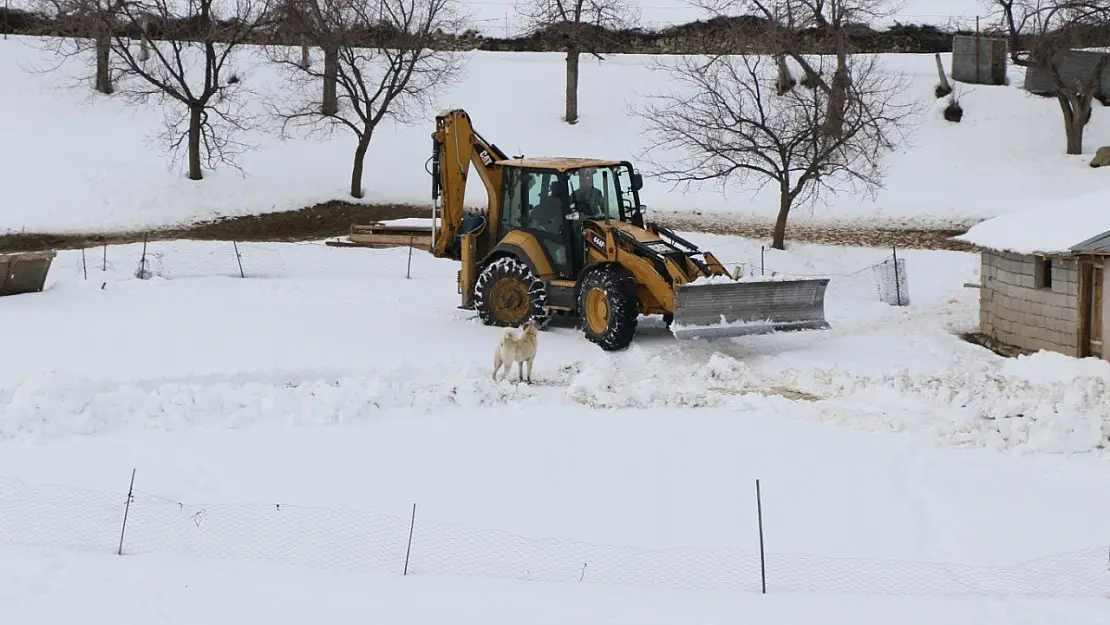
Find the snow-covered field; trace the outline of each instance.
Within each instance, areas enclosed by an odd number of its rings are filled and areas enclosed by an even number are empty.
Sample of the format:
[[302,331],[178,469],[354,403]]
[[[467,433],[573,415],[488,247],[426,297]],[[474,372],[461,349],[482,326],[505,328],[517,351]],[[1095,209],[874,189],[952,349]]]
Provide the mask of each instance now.
[[[246,613],[288,624],[309,614],[349,622],[379,616],[418,624],[451,616],[499,623],[727,621],[743,617],[783,623],[875,622],[1107,623],[1108,415],[1110,364],[1043,354],[1008,361],[960,340],[954,333],[974,328],[977,261],[964,253],[905,251],[910,306],[881,304],[868,268],[888,256],[887,250],[801,246],[765,255],[765,271],[833,276],[827,308],[832,330],[708,342],[677,342],[663,327],[645,320],[632,349],[603,353],[567,326],[543,333],[533,386],[488,379],[495,330],[456,308],[455,265],[418,251],[329,248],[321,244],[240,244],[242,276],[233,244],[176,241],[147,247],[151,280],[136,279],[142,245],[60,252],[45,292],[4,299],[0,312],[5,357],[0,368],[0,622],[38,625],[66,620],[63,603],[81,601],[84,619],[112,615],[123,622],[237,622]],[[688,234],[728,263],[759,263],[759,244],[729,237]],[[761,479],[770,597],[760,598],[754,480]],[[115,557],[131,468],[138,469],[124,544],[125,558]],[[402,577],[412,505],[417,504],[408,578]],[[132,594],[143,597],[116,611],[112,606]]]
[[[1007,360],[958,338],[977,327],[978,258],[958,252],[897,250],[909,305],[889,306],[889,250],[800,245],[779,252],[736,237],[683,233],[726,263],[757,274],[830,276],[826,331],[680,343],[658,320],[644,320],[628,351],[604,353],[566,324],[543,332],[532,385],[489,379],[497,332],[457,306],[456,264],[419,251],[330,248],[321,243],[156,242],[58,252],[45,292],[0,299],[0,625],[143,624],[434,623],[664,625],[697,623],[1007,625],[1110,624],[1110,363],[1044,353]],[[0,136],[4,136],[0,231],[112,231],[295,208],[344,195],[349,139],[277,141],[261,132],[238,173],[220,169],[199,185],[183,179],[148,137],[160,130],[161,113],[63,88],[64,76],[24,71],[51,62],[25,38],[0,39]],[[1105,187],[1081,157],[1064,157],[1056,106],[1010,86],[967,88],[963,124],[943,123],[936,103],[892,163],[888,187],[874,204],[848,196],[811,219],[914,223],[978,219]],[[473,53],[465,82],[436,104],[469,109],[481,133],[509,152],[635,157],[642,133],[625,112],[626,100],[663,87],[642,58],[619,56],[583,65],[580,125],[560,126],[560,55]],[[366,182],[370,201],[426,202],[427,125],[383,128],[372,149]],[[649,179],[644,199],[651,209],[769,218],[774,198],[673,193]],[[887,62],[914,75],[915,96],[932,100],[932,57],[890,56]],[[281,87],[272,71],[245,57],[238,66],[245,83],[262,92]],[[973,11],[972,2],[909,1],[903,13]],[[762,597],[755,480],[760,483],[768,595]],[[1110,140],[1097,109],[1087,149]],[[495,79],[520,97],[493,99]]]
[[[33,39],[13,37],[0,41],[0,109],[3,138],[11,153],[0,173],[6,200],[0,208],[0,231],[91,231],[144,229],[215,217],[295,209],[346,195],[353,144],[348,134],[281,141],[272,121],[260,117],[262,127],[239,137],[253,147],[238,160],[243,173],[224,166],[199,183],[187,181],[180,166],[173,168],[157,136],[164,128],[162,109],[129,106],[119,97],[103,97],[70,84],[88,73],[87,63],[72,60],[55,72],[30,71],[54,67],[58,62]],[[912,79],[906,96],[926,104],[925,113],[907,128],[909,142],[889,158],[886,186],[875,199],[846,192],[811,212],[799,208],[792,223],[861,221],[871,225],[965,223],[1106,187],[1105,176],[1087,166],[1091,152],[1110,141],[1110,129],[1099,104],[1086,136],[1087,155],[1065,156],[1060,110],[1054,101],[1029,95],[1020,89],[1022,74],[1012,67],[1010,87],[958,85],[966,115],[960,124],[945,123],[940,112],[946,101],[932,98],[936,75],[932,55],[886,55],[883,62]],[[583,62],[580,94],[581,122],[572,128],[562,123],[563,59],[559,53],[468,53],[462,82],[443,93],[421,123],[402,127],[387,121],[377,132],[368,157],[364,184],[369,202],[430,203],[430,186],[425,168],[434,113],[440,107],[468,109],[480,133],[510,154],[587,155],[638,160],[645,145],[639,118],[628,114],[628,105],[669,88],[668,77],[651,67],[652,57],[621,55]],[[649,177],[641,197],[655,214],[690,211],[770,221],[779,202],[770,186],[755,195],[737,188],[724,195],[711,186],[685,193]],[[235,62],[243,87],[260,93],[249,105],[260,111],[268,97],[288,97],[289,90],[275,69],[261,60],[257,50],[245,49]],[[470,181],[468,201],[475,205],[484,203],[484,191],[476,175]],[[502,97],[488,85],[513,85],[513,97]],[[54,172],[44,184],[43,171]]]

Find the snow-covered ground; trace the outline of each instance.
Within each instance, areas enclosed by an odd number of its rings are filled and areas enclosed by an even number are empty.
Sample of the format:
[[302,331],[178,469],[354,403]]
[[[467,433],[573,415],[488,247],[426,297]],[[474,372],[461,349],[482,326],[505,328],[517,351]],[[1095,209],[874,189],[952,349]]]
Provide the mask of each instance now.
[[[491,351],[497,332],[456,307],[455,264],[418,251],[332,248],[324,245],[174,241],[147,246],[149,280],[137,280],[142,244],[59,252],[45,292],[3,299],[4,359],[0,359],[0,622],[25,625],[68,622],[65,605],[81,603],[85,620],[112,617],[121,622],[232,623],[247,614],[283,625],[311,616],[352,623],[376,616],[420,624],[445,618],[520,623],[726,622],[755,615],[767,622],[1056,623],[1108,623],[1107,523],[1110,519],[1107,449],[1110,363],[1043,354],[1009,361],[960,340],[954,333],[975,328],[977,263],[973,254],[904,250],[910,305],[881,304],[871,267],[889,257],[887,250],[799,245],[763,254],[763,271],[831,276],[828,330],[727,340],[678,342],[659,324],[645,320],[631,349],[604,353],[568,326],[543,332],[532,386],[490,380]],[[730,237],[687,234],[728,263],[760,264],[760,244]],[[754,484],[761,479],[769,595],[760,598]],[[137,469],[122,557],[115,556],[131,470]],[[413,503],[417,505],[408,577],[402,577]]]
[[[274,122],[261,118],[262,126],[239,137],[252,148],[238,159],[243,173],[224,166],[199,183],[186,180],[179,166],[173,169],[157,135],[165,128],[161,108],[128,106],[121,97],[103,97],[70,84],[88,73],[87,62],[72,59],[56,72],[29,71],[54,67],[58,62],[33,39],[14,37],[0,41],[0,111],[6,158],[0,176],[6,199],[0,209],[0,231],[95,231],[144,229],[221,216],[295,209],[346,195],[353,144],[349,134],[279,141]],[[932,55],[885,55],[886,66],[909,76],[912,84],[905,96],[925,103],[925,113],[907,128],[908,143],[888,158],[889,174],[876,200],[846,192],[811,212],[799,208],[792,222],[848,220],[876,224],[961,224],[1106,187],[1104,176],[1086,166],[1093,151],[1110,140],[1100,104],[1087,131],[1086,155],[1066,156],[1058,105],[1021,91],[1022,73],[1012,68],[1008,87],[958,85],[966,115],[958,125],[940,118],[945,101],[933,98],[936,73]],[[434,113],[438,108],[461,107],[470,112],[478,130],[509,154],[588,155],[639,160],[645,144],[640,119],[628,113],[628,105],[670,88],[667,76],[652,68],[653,57],[614,54],[603,61],[583,60],[580,92],[581,122],[572,128],[562,123],[563,59],[559,53],[468,53],[462,81],[442,94],[420,123],[405,127],[384,121],[371,146],[364,183],[368,201],[430,204],[430,185],[425,168]],[[770,186],[756,194],[734,189],[724,195],[711,187],[684,193],[648,176],[642,199],[657,214],[695,212],[770,220],[777,210],[777,198]],[[261,111],[268,96],[289,97],[289,89],[274,68],[261,61],[257,50],[244,48],[235,62],[243,87],[259,92],[248,107]],[[470,179],[468,202],[481,206],[485,196],[477,175]],[[503,97],[488,85],[513,85],[513,97]],[[41,172],[53,172],[46,183]]]

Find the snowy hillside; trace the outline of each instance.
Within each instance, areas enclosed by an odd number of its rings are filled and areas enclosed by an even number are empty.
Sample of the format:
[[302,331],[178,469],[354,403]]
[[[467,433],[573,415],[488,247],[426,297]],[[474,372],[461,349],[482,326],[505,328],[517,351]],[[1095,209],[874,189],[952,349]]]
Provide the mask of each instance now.
[[[323,200],[345,197],[353,146],[350,135],[280,141],[272,122],[239,138],[252,146],[239,160],[243,173],[224,167],[199,184],[186,180],[179,166],[173,169],[158,136],[164,127],[163,112],[156,107],[129,107],[122,99],[68,86],[89,73],[86,64],[72,60],[56,73],[42,73],[57,62],[30,38],[0,39],[0,108],[6,161],[0,177],[6,200],[0,208],[0,231],[69,231],[143,229],[214,217],[300,208]],[[959,86],[966,115],[960,124],[945,123],[940,114],[945,101],[932,98],[936,70],[930,55],[887,55],[884,63],[913,77],[908,96],[925,102],[928,111],[910,130],[910,143],[889,158],[889,174],[877,200],[844,193],[813,213],[797,212],[794,222],[864,220],[871,224],[966,223],[1063,196],[1076,195],[1105,186],[1105,175],[1086,166],[1091,155],[1065,157],[1059,109],[1055,103],[1020,91],[1021,74],[1011,71],[1011,87]],[[480,133],[510,154],[588,155],[637,160],[644,145],[639,119],[627,114],[628,104],[669,87],[647,57],[612,55],[603,62],[583,61],[580,93],[581,123],[571,128],[562,123],[563,59],[558,53],[470,53],[463,81],[438,100],[437,106],[468,109]],[[404,127],[385,122],[372,143],[364,182],[369,202],[430,203],[430,182],[425,171],[434,106],[423,123]],[[778,201],[769,187],[755,196],[737,189],[723,195],[709,186],[697,193],[681,193],[649,178],[642,197],[652,211],[714,213],[761,220],[772,218]],[[244,86],[259,93],[252,105],[259,111],[266,97],[289,92],[276,71],[261,61],[258,52],[246,49],[236,63]],[[1099,104],[1086,141],[1087,152],[1110,142],[1110,129]],[[472,178],[469,200],[476,205],[485,200],[479,180]],[[513,85],[511,98],[498,85]]]

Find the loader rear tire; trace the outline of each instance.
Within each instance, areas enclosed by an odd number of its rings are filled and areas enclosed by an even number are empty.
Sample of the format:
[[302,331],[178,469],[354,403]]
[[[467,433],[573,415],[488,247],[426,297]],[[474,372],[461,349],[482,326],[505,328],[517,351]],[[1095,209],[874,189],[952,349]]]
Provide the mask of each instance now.
[[602,267],[587,274],[581,281],[577,305],[580,323],[587,338],[607,351],[617,351],[625,348],[633,341],[638,321],[637,298],[634,280],[616,267]]
[[546,285],[520,260],[510,256],[500,258],[486,266],[480,273],[475,285],[475,307],[483,324],[505,327],[519,327],[529,320],[536,322],[540,330],[545,328],[551,318],[546,307],[547,298]]

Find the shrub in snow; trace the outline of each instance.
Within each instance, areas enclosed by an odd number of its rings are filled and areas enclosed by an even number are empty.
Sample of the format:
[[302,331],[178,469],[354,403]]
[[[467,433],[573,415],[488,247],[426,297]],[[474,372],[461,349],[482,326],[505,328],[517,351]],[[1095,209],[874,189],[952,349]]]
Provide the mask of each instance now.
[[961,121],[963,114],[963,109],[958,100],[955,96],[951,96],[943,112],[944,119],[950,122],[957,123]]

